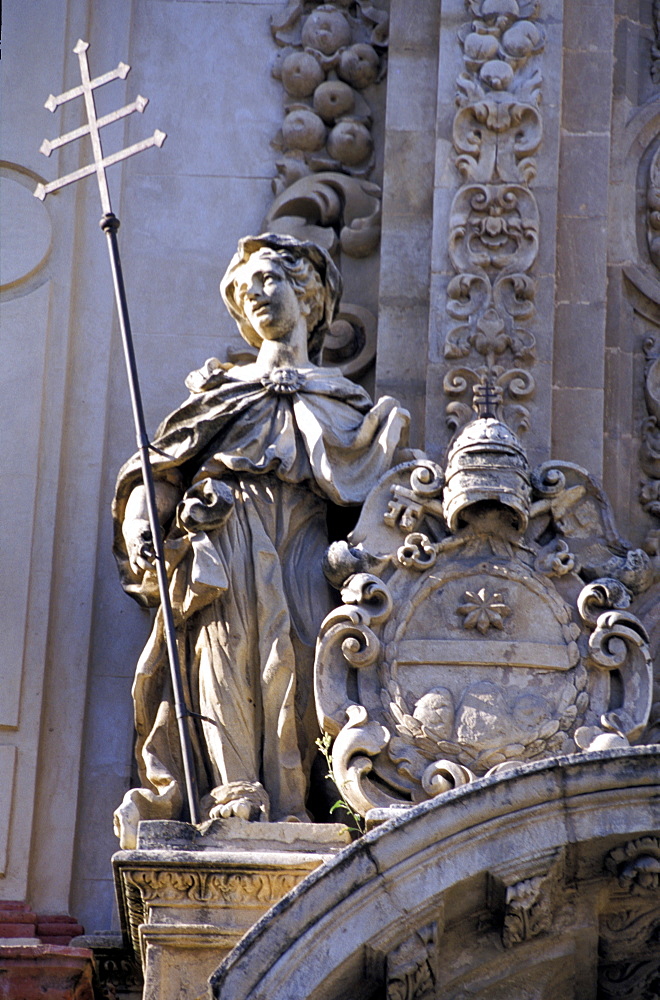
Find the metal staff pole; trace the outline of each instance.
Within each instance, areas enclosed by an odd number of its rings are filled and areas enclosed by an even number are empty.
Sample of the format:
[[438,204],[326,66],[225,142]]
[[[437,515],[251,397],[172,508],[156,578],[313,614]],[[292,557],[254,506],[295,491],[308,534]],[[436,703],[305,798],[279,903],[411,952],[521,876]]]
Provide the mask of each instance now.
[[99,128],[137,111],[142,113],[148,101],[140,96],[131,104],[99,119],[95,115],[94,88],[119,78],[124,79],[131,67],[121,62],[117,68],[95,79],[90,79],[87,55],[88,43],[79,39],[73,51],[79,56],[82,84],[56,97],[50,94],[45,106],[53,112],[58,106],[78,96],[84,96],[88,122],[83,126],[52,141],[45,140],[40,150],[47,156],[55,149],[84,135],[90,135],[94,157],[93,163],[46,185],[39,184],[34,194],[42,200],[50,193],[93,173],[97,175],[103,212],[100,226],[106,234],[130,394],[143,481],[145,487],[149,523],[153,541],[157,576],[185,780],[187,805],[190,820],[194,825],[200,822],[191,740],[187,720],[192,714],[186,707],[168,583],[162,532],[158,517],[154,480],[149,455],[151,447],[146,430],[117,236],[119,221],[112,211],[105,170],[108,166],[154,145],[161,146],[167,136],[158,130],[151,137],[108,157],[103,157]]

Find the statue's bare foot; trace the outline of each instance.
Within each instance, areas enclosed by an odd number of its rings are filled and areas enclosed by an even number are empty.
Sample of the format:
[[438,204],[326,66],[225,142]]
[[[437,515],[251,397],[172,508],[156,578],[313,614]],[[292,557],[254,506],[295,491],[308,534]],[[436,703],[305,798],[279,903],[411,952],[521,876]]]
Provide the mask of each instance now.
[[269,816],[269,798],[264,788],[259,782],[237,781],[213,788],[208,798],[212,800],[212,804],[209,810],[209,819],[236,817],[246,821],[267,821]]
[[260,817],[260,809],[258,805],[245,797],[241,797],[219,805],[212,809],[210,814],[212,818],[220,817],[227,818],[234,816],[241,819],[249,821],[258,821]]
[[121,805],[114,811],[114,831],[120,842],[121,850],[134,850],[137,846],[137,830],[139,821],[142,817],[138,808],[132,797],[131,792],[125,795]]

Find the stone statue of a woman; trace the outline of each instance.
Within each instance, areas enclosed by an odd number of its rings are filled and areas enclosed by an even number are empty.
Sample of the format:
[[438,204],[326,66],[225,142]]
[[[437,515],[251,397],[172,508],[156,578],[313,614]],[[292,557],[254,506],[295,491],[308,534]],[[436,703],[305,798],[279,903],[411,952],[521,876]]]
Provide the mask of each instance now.
[[[317,366],[323,341],[340,297],[340,276],[330,257],[319,247],[286,236],[269,234],[243,239],[221,283],[221,293],[244,338],[259,351],[254,363],[228,367],[213,359],[186,379],[191,396],[161,424],[155,436],[152,457],[185,688],[193,718],[193,739],[203,815],[278,820],[309,820],[305,802],[316,733],[312,692],[313,648],[319,625],[332,604],[322,570],[328,504],[358,505],[389,466],[406,457],[408,414],[386,396],[373,405],[365,391],[333,370]],[[183,799],[183,781],[160,610],[137,668],[134,691],[138,762],[142,787],[129,790],[115,816],[123,847],[133,847],[139,819],[180,817]],[[125,589],[143,605],[157,606],[159,601],[138,456],[121,469],[114,503],[116,555]]]

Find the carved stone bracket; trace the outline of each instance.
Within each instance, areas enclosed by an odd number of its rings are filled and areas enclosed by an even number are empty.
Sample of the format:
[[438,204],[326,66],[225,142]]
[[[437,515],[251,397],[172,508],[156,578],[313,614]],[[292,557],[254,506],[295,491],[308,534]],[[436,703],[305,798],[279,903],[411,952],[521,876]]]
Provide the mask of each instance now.
[[552,908],[549,891],[550,877],[546,875],[523,880],[507,888],[506,899],[506,908],[502,938],[505,947],[510,947],[515,944],[528,940],[550,929],[552,925]]
[[489,878],[491,907],[499,918],[503,946],[507,948],[524,943],[550,930],[554,925],[561,894],[565,892],[564,877],[565,856],[563,852],[551,852],[536,858],[531,858],[514,868],[506,862],[501,866],[491,869]]
[[434,921],[414,933],[387,955],[387,1000],[434,1000],[437,996],[436,988],[437,978],[437,926]]
[[618,878],[619,885],[633,894],[644,895],[649,892],[660,890],[660,837],[649,836],[632,841],[610,852],[605,861],[605,868]]
[[451,322],[445,338],[445,357],[450,361],[461,359],[465,365],[448,370],[442,387],[451,400],[447,406],[447,423],[454,432],[471,419],[469,400],[473,385],[487,376],[503,390],[505,420],[518,432],[528,428],[527,402],[536,388],[529,370],[536,357],[536,340],[532,331],[536,285],[531,273],[538,253],[539,217],[536,199],[530,187],[536,173],[535,155],[543,137],[539,109],[541,78],[537,59],[544,46],[545,34],[537,19],[540,4],[534,0],[520,4],[494,5],[484,0],[466,0],[473,19],[459,31],[465,68],[458,78],[457,111],[452,128],[456,167],[465,182],[453,199],[449,229],[449,252],[456,274],[448,286],[447,309]]

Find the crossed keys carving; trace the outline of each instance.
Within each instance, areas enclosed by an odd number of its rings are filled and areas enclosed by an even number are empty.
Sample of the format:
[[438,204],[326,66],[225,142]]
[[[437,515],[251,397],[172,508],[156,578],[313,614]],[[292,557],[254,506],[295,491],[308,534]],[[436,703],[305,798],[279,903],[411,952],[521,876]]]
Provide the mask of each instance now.
[[78,55],[82,83],[58,96],[50,94],[44,106],[53,113],[61,105],[80,96],[84,96],[88,123],[53,140],[45,139],[39,150],[47,157],[52,151],[85,135],[90,135],[94,162],[47,184],[38,184],[34,192],[35,197],[43,201],[46,195],[93,173],[97,175],[103,213],[108,214],[112,212],[106,174],[107,167],[155,145],[161,147],[167,134],[156,128],[152,136],[107,157],[103,156],[100,129],[135,112],[142,113],[148,104],[148,99],[140,95],[131,103],[107,115],[97,118],[94,96],[95,89],[116,79],[125,79],[131,67],[121,61],[116,68],[91,80],[87,55],[89,43],[79,39],[72,51]]

